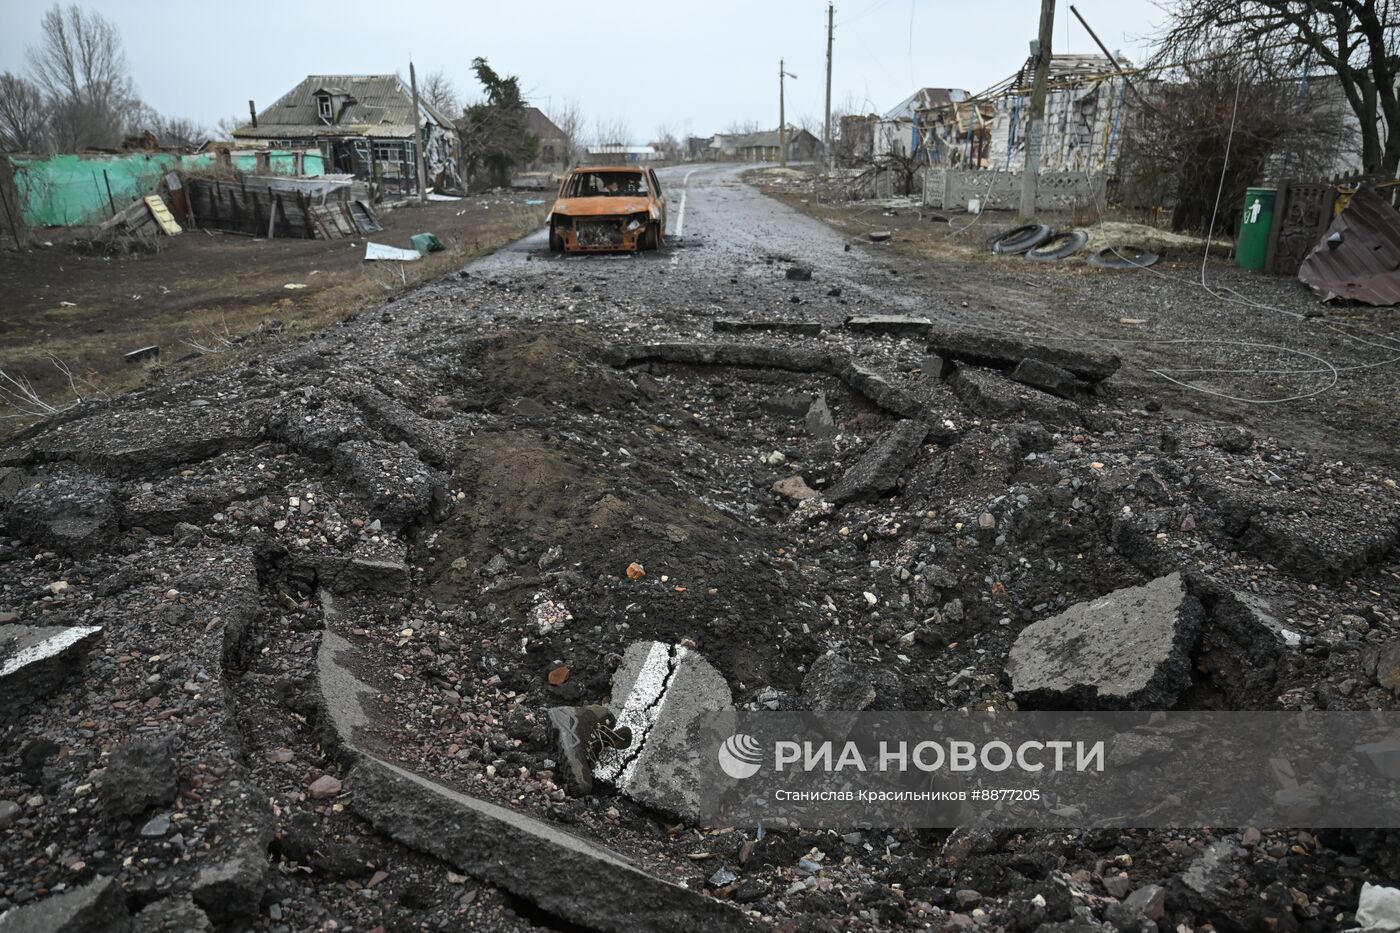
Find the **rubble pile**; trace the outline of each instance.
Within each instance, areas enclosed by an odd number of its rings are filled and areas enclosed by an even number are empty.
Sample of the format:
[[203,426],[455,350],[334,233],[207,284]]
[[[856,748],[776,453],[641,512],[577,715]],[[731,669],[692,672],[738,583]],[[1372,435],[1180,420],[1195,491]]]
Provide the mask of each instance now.
[[[1361,888],[1396,871],[1394,835],[1271,830],[1025,832],[791,831],[699,826],[646,789],[686,704],[753,709],[1369,709],[1398,702],[1400,497],[1392,479],[1361,464],[1319,460],[1261,437],[1118,406],[1111,383],[1118,360],[874,319],[770,332],[756,313],[711,330],[671,314],[643,322],[607,312],[603,285],[563,304],[545,289],[470,277],[435,283],[273,359],[75,409],[20,436],[0,453],[4,582],[0,595],[0,907],[48,929],[80,929],[59,915],[130,915],[135,929],[527,928],[591,923],[608,928],[775,927],[786,930],[922,928],[1012,930],[1323,929],[1356,911]],[[646,742],[583,781],[570,773],[551,708],[625,708],[630,695],[654,696],[653,717],[612,723]],[[10,660],[59,633],[75,633],[34,665]]]

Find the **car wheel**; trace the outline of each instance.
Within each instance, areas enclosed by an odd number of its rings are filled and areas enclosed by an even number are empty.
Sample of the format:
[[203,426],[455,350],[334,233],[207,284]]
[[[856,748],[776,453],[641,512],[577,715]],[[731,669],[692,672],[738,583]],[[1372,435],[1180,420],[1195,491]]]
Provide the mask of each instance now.
[[559,253],[564,251],[564,244],[563,237],[557,232],[555,227],[552,224],[549,229],[549,248],[551,252]]

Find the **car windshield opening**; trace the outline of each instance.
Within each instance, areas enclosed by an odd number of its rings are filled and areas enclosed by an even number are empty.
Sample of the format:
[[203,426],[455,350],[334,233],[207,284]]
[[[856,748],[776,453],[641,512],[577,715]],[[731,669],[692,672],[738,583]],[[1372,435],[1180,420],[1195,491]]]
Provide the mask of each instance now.
[[570,180],[564,196],[571,197],[645,196],[649,193],[645,176],[637,172],[614,171],[578,172]]

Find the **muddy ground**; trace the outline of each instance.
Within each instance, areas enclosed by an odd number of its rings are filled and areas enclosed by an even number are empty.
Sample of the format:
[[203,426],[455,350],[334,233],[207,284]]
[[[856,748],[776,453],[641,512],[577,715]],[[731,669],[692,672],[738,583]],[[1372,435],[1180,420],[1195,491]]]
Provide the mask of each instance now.
[[[501,193],[427,204],[407,203],[382,211],[383,233],[332,240],[271,239],[197,230],[157,240],[158,253],[133,252],[94,240],[96,232],[85,228],[37,230],[30,250],[0,249],[0,290],[6,295],[0,315],[0,370],[30,383],[45,402],[62,407],[78,396],[98,396],[162,378],[180,378],[243,351],[246,343],[275,348],[284,337],[294,341],[513,240],[536,227],[547,209],[539,194]],[[407,248],[409,235],[435,232],[447,248],[413,264],[363,262],[366,240]],[[7,394],[0,431],[24,426]],[[125,362],[126,353],[153,345],[160,347],[159,358]]]
[[[34,426],[0,454],[4,517],[0,636],[17,626],[102,626],[41,674],[4,721],[0,758],[0,907],[42,911],[60,895],[138,916],[138,929],[619,929],[723,927],[789,930],[1325,930],[1349,927],[1362,883],[1400,884],[1395,835],[1252,827],[1141,831],[793,831],[708,827],[600,786],[570,794],[547,710],[606,701],[627,648],[648,639],[686,647],[714,666],[740,708],[805,709],[826,701],[810,672],[835,667],[872,710],[1018,708],[1006,656],[1026,626],[1113,591],[1181,572],[1204,618],[1167,703],[1174,709],[1395,709],[1400,659],[1400,512],[1393,419],[1361,420],[1395,394],[1393,366],[1346,371],[1334,391],[1289,405],[1235,408],[1150,378],[1144,344],[1107,347],[1125,364],[1101,382],[1056,395],[1010,380],[1005,369],[930,359],[928,326],[887,333],[846,327],[848,314],[920,314],[976,343],[993,331],[1047,335],[1052,324],[1110,334],[1130,312],[1166,335],[1207,321],[1242,335],[1238,312],[1196,306],[1157,280],[1067,269],[1011,271],[973,257],[927,257],[852,237],[757,193],[730,167],[667,170],[671,246],[652,256],[553,257],[538,234],[293,346],[188,381],[145,388]],[[1286,391],[1306,378],[1231,377],[1240,394]],[[1302,346],[1325,340],[1316,321],[1270,318]],[[773,487],[796,476],[820,495],[803,503]],[[721,321],[806,327],[801,333],[735,329]],[[1347,344],[1351,358],[1377,362],[1385,352]]]

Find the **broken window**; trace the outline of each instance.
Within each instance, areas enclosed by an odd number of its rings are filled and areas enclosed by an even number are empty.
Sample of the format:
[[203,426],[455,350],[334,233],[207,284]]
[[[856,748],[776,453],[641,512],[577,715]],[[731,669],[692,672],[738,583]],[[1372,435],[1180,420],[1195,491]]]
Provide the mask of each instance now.
[[376,161],[396,162],[400,162],[404,160],[404,146],[400,143],[374,143],[374,157]]
[[641,172],[627,171],[598,171],[594,172],[580,172],[571,176],[564,197],[644,196],[648,194],[648,185],[646,177]]
[[330,121],[333,117],[333,109],[331,95],[317,95],[318,114],[321,118]]

